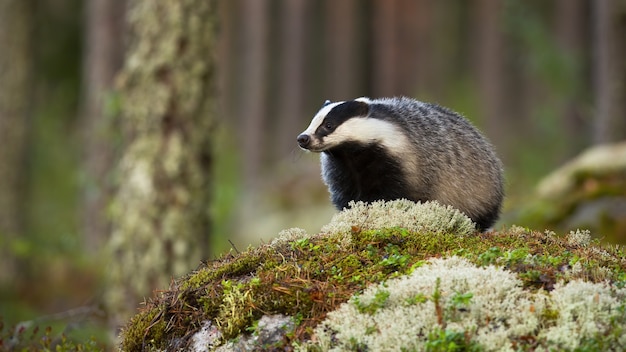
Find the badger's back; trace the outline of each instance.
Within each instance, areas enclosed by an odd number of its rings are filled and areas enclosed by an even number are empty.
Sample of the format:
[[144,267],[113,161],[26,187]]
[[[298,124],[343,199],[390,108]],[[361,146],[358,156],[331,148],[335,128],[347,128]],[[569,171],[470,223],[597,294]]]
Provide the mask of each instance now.
[[[333,203],[339,209],[343,209],[352,200],[360,201],[389,200],[404,198],[416,201],[436,200],[443,204],[449,204],[462,211],[475,221],[480,229],[485,229],[493,225],[499,216],[503,195],[502,166],[491,145],[466,119],[454,112],[433,104],[424,103],[407,98],[361,99],[367,106],[367,116],[355,117],[350,128],[343,130],[336,126],[333,132],[341,134],[330,148],[321,150],[322,176],[329,189]],[[342,105],[338,105],[329,111],[329,116]]]

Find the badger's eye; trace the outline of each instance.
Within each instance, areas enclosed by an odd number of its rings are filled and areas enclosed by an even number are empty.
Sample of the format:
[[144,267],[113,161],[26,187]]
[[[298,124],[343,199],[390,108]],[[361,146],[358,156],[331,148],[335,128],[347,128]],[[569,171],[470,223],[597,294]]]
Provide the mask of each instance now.
[[332,130],[333,128],[333,124],[329,122],[326,122],[324,125],[325,128],[329,130]]

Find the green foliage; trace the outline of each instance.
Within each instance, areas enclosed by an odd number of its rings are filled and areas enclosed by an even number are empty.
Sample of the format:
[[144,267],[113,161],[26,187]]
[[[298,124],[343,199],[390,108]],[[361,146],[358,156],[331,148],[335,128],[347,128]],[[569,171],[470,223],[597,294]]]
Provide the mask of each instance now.
[[455,309],[461,308],[470,304],[471,300],[473,297],[473,293],[469,292],[464,293],[456,292],[451,296],[451,299],[452,307],[457,308]]
[[[59,9],[49,2],[43,2],[36,15],[38,23],[43,28],[56,28],[52,31],[37,31],[38,55],[36,63],[35,79],[38,95],[34,96],[28,154],[26,205],[26,238],[30,243],[28,256],[34,260],[40,259],[42,255],[72,254],[78,253],[82,241],[78,236],[78,221],[76,214],[80,181],[79,162],[81,148],[77,147],[79,136],[72,127],[76,125],[78,117],[77,111],[81,81],[81,23],[78,16],[54,16]],[[79,14],[82,2],[77,0],[68,0],[65,6],[77,10]]]
[[425,294],[421,293],[418,293],[406,299],[406,301],[405,301],[407,305],[418,305],[426,302],[427,300],[428,302],[428,298]]
[[79,145],[79,119],[78,108],[80,95],[82,63],[83,22],[81,18],[83,0],[65,0],[60,2],[38,1],[33,15],[36,28],[33,32],[35,42],[27,44],[33,47],[35,56],[31,58],[35,68],[31,73],[33,86],[29,94],[28,116],[23,116],[27,121],[26,154],[22,164],[9,166],[24,169],[23,190],[21,204],[15,204],[23,221],[23,232],[6,244],[4,234],[0,234],[2,244],[20,263],[14,279],[0,289],[0,311],[6,324],[12,324],[44,313],[38,311],[43,305],[49,309],[54,302],[63,302],[64,306],[83,304],[86,296],[93,296],[93,283],[99,276],[99,258],[92,257],[87,261],[83,251],[83,240],[79,231],[78,206],[83,178],[80,169],[80,160],[83,149]]
[[457,331],[438,329],[436,329],[428,334],[428,337],[424,347],[427,352],[455,352],[459,351],[474,352],[483,351],[479,344],[470,340],[468,343],[465,333],[461,331]]
[[499,247],[492,247],[483,253],[479,255],[478,259],[480,260],[482,265],[484,265],[495,264],[497,259],[501,257],[502,257],[502,253]]
[[371,302],[367,303],[363,303],[359,300],[359,296],[355,295],[352,300],[352,301],[359,311],[359,312],[367,314],[372,315],[379,309],[385,306],[385,304],[390,296],[390,292],[382,289],[375,293],[374,298]]
[[96,341],[93,337],[81,342],[67,336],[65,333],[57,335],[53,333],[52,327],[48,326],[42,331],[39,326],[21,325],[10,327],[5,326],[4,322],[0,318],[0,351],[20,351],[24,352],[35,351],[77,352],[82,352],[105,351],[104,346]]

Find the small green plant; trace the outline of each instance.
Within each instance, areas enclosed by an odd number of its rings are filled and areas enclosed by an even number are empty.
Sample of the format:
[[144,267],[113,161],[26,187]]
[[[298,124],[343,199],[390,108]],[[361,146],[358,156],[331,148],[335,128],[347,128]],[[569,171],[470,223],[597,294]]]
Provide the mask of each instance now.
[[455,294],[451,296],[451,302],[453,307],[456,308],[461,308],[470,304],[473,297],[473,293],[470,292],[464,293],[455,292]]
[[517,264],[521,263],[526,259],[529,254],[528,249],[524,248],[517,248],[512,250],[504,252],[504,258],[508,265],[509,264]]
[[496,264],[498,258],[500,258],[504,255],[499,247],[491,247],[486,251],[479,255],[479,261],[484,265]]
[[413,296],[407,299],[406,299],[405,303],[408,305],[416,305],[424,303],[428,301],[428,297],[425,295],[421,293],[418,293]]
[[295,250],[297,249],[302,250],[304,250],[312,252],[319,251],[320,249],[320,245],[318,245],[311,243],[309,238],[303,238],[295,240],[291,244],[291,248]]
[[332,266],[330,270],[330,272],[332,279],[338,282],[343,282],[343,279],[342,268],[336,266]]
[[381,261],[381,265],[394,269],[404,268],[407,264],[411,258],[408,255],[392,254],[385,258]]
[[371,315],[375,314],[377,310],[378,310],[384,307],[390,295],[390,292],[386,290],[379,290],[375,293],[374,298],[371,302],[367,303],[362,303],[358,295],[353,298],[353,301],[359,312]]
[[429,352],[437,352],[476,351],[480,351],[482,350],[481,346],[474,342],[468,340],[464,332],[459,332],[450,330],[436,329],[429,333],[427,341],[425,343],[425,350]]

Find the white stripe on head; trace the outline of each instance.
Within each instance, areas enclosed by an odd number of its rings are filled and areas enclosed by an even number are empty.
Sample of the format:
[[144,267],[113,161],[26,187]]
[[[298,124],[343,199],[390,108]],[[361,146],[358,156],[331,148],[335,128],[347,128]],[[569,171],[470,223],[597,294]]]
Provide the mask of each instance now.
[[402,168],[409,174],[415,174],[419,172],[419,167],[412,142],[400,127],[388,121],[367,117],[348,119],[332,133],[324,138],[324,149],[328,149],[347,141],[352,141],[367,144],[375,144],[380,146],[386,150],[391,155],[401,161]]
[[400,157],[408,151],[409,141],[405,133],[397,126],[391,122],[379,119],[366,117],[357,117],[349,119],[342,124],[332,133],[324,138],[324,143],[325,149],[350,141],[366,144],[377,144],[383,147],[396,156]]
[[315,115],[307,129],[301,134],[313,135],[317,129],[322,123],[324,119],[333,108],[338,105],[339,105],[345,102],[343,101],[339,102],[331,103],[321,108],[316,115]]

